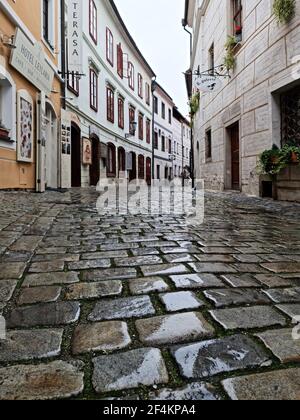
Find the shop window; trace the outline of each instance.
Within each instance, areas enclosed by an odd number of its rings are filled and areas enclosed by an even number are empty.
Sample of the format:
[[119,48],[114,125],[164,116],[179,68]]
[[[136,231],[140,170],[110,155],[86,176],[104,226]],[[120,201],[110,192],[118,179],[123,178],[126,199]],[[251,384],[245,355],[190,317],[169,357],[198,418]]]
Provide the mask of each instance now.
[[7,141],[16,140],[16,105],[15,107],[16,99],[16,90],[13,82],[7,79],[4,74],[2,74],[0,69],[0,141]]

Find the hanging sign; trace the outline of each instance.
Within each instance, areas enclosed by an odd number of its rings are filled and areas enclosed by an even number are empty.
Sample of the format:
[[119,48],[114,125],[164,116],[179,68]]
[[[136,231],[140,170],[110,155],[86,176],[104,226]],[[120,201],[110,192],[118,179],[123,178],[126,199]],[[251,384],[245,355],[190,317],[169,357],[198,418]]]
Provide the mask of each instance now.
[[83,56],[82,41],[82,15],[83,11],[82,4],[82,0],[69,0],[68,3],[68,71],[77,73],[76,72],[81,74],[83,71],[83,64],[82,60]]
[[198,77],[195,81],[195,85],[197,89],[203,92],[214,92],[218,90],[222,87],[222,83],[219,77],[211,75],[205,75]]

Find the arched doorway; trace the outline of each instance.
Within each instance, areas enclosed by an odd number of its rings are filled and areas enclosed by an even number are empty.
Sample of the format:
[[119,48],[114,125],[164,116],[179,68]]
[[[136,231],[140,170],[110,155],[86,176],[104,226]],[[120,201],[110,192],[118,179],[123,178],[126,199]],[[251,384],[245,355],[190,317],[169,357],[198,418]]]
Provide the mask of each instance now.
[[145,160],[143,155],[139,155],[138,160],[138,177],[140,180],[144,180],[145,178]]
[[93,136],[91,137],[92,147],[92,163],[90,166],[90,185],[93,186],[97,186],[98,183],[100,178],[100,142],[97,136]]
[[148,157],[146,160],[146,181],[149,186],[151,185],[152,181],[152,170],[151,165],[152,163],[151,158]]
[[58,124],[56,114],[53,107],[51,103],[47,101],[46,104],[46,133],[45,156],[45,184],[46,188],[52,188],[56,189],[58,186],[58,149],[57,134]]
[[76,124],[72,123],[71,130],[71,183],[72,187],[81,187],[81,130]]
[[137,156],[136,158],[136,153],[132,152],[131,153],[132,164],[132,168],[129,172],[129,181],[135,180],[137,177],[137,167],[136,163]]
[[118,152],[118,163],[119,179],[120,177],[120,173],[125,172],[126,168],[126,155],[125,151],[123,147],[119,147]]

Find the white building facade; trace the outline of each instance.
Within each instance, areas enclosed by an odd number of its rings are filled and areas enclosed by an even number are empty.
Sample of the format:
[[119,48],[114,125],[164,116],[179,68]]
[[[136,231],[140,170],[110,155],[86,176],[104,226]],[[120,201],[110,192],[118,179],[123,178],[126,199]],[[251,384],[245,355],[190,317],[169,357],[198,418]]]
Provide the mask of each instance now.
[[[194,73],[198,71],[203,72],[223,64],[226,53],[225,45],[229,36],[233,36],[237,42],[233,50],[234,67],[230,72],[230,78],[222,78],[222,87],[212,93],[200,93],[200,108],[195,117],[194,124],[195,177],[204,179],[207,188],[219,190],[234,189],[256,196],[263,195],[263,178],[259,175],[257,167],[260,154],[274,144],[279,147],[292,138],[300,140],[299,124],[294,123],[299,120],[300,86],[299,58],[300,54],[300,2],[296,1],[295,17],[288,23],[279,23],[273,12],[273,0],[186,0],[184,21],[193,31],[193,50],[190,70]],[[195,81],[196,76],[193,76],[193,94],[196,94]]]
[[[83,187],[97,184],[100,178],[113,178],[144,179],[151,184],[152,152],[152,79],[156,76],[143,56],[129,33],[112,0],[87,0],[81,2],[82,12],[82,50],[84,51],[82,63],[82,77],[77,77],[75,73],[69,73],[66,94],[66,118],[69,122],[71,133],[71,145],[65,144],[64,170],[66,187]],[[68,8],[72,7],[73,1],[68,1]]]

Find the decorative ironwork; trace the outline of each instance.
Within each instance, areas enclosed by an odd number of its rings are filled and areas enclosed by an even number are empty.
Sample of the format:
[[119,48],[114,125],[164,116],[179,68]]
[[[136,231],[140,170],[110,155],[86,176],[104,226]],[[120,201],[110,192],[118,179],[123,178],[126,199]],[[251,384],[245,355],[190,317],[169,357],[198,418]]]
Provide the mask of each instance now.
[[287,92],[281,95],[281,137],[282,145],[288,144],[292,143],[300,146],[300,86]]
[[[197,70],[192,73],[195,76],[201,77],[208,76],[222,77],[227,78],[231,78],[231,76],[225,65],[220,65],[202,72],[200,70],[200,65]],[[189,73],[184,73],[187,74],[191,74]]]

